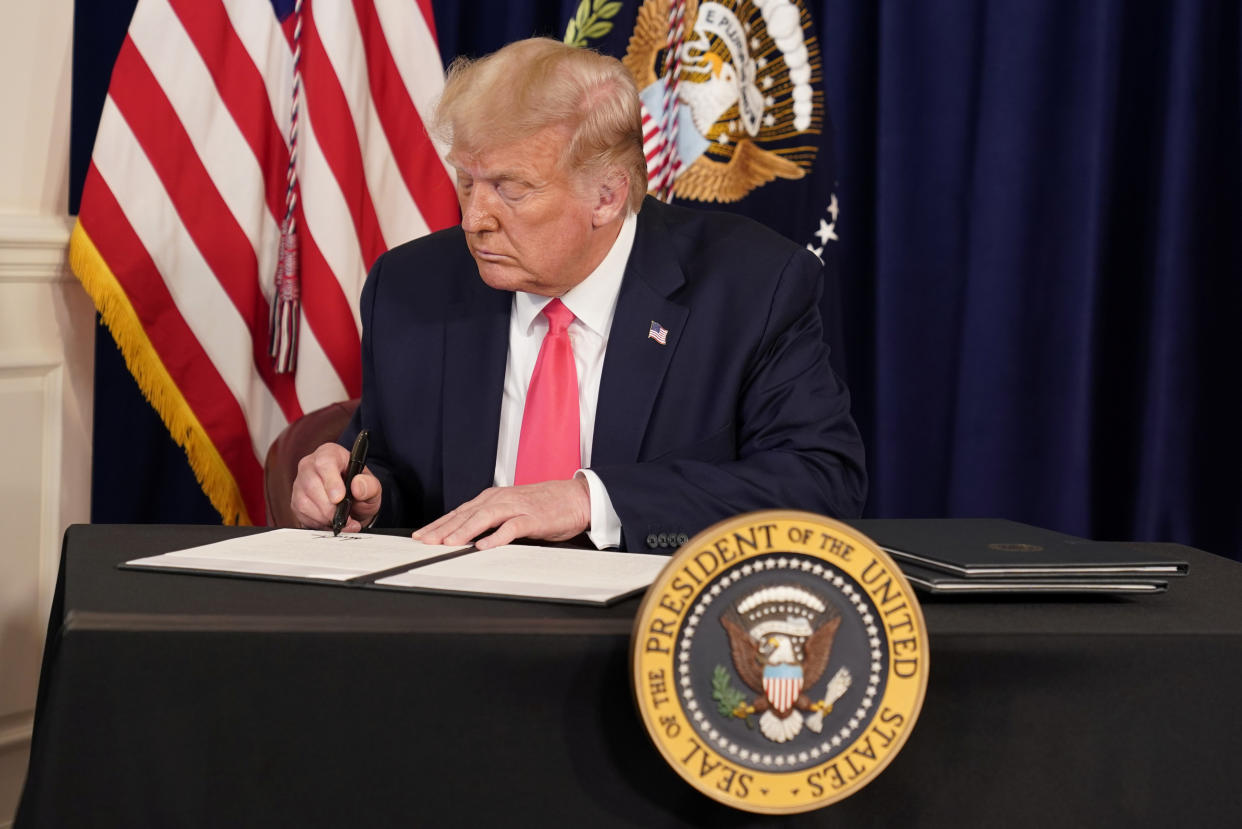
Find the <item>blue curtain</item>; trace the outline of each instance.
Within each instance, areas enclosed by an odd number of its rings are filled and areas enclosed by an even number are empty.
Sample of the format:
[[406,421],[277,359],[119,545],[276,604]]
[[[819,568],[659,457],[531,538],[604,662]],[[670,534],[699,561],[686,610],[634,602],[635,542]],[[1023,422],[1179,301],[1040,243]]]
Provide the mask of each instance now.
[[1176,540],[1242,559],[1242,253],[1238,242],[1242,229],[1242,20],[1237,2],[958,2],[911,3],[823,2],[820,12],[828,96],[836,124],[842,207],[840,259],[847,309],[852,386],[868,441],[873,484],[867,511],[876,516],[1002,516],[1098,538]]
[[[1170,0],[1166,2],[985,0],[803,0],[820,33],[828,108],[835,131],[835,172],[840,208],[835,256],[841,284],[845,366],[868,447],[872,487],[867,513],[874,516],[1002,516],[1096,538],[1174,540],[1242,559],[1242,175],[1242,17],[1237,0]],[[213,521],[178,451],[145,407],[105,333],[97,373],[94,521]],[[530,33],[559,35],[578,2],[481,1],[435,3],[442,55],[481,54]],[[104,82],[134,0],[76,6],[73,189],[88,158]],[[135,462],[134,422],[150,426],[150,462]],[[636,0],[627,0],[621,18],[632,20]],[[159,501],[142,503],[141,492],[158,493]],[[129,434],[125,446],[107,435]]]

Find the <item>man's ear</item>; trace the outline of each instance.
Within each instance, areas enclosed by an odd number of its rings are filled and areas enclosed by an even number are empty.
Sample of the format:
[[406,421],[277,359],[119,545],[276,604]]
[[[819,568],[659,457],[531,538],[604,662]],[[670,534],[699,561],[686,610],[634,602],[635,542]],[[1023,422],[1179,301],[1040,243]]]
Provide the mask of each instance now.
[[598,185],[598,199],[593,211],[592,221],[594,227],[602,227],[624,216],[628,200],[629,178],[627,173],[619,169],[613,169],[602,175]]

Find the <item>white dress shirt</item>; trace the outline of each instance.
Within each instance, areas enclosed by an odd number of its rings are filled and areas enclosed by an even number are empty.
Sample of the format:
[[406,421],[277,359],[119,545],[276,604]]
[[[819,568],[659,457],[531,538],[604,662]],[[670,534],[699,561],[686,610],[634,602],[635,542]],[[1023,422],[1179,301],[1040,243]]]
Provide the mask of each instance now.
[[[625,269],[634,241],[637,216],[631,213],[625,220],[613,245],[598,267],[582,282],[559,298],[575,317],[568,330],[574,354],[579,394],[581,469],[575,474],[586,479],[590,491],[591,519],[588,537],[600,549],[619,546],[621,541],[621,525],[604,485],[597,475],[589,470],[598,395],[609,334]],[[541,311],[552,297],[515,291],[511,308],[508,353],[501,411],[494,481],[495,486],[510,486],[514,480],[519,440],[527,390],[548,325]]]

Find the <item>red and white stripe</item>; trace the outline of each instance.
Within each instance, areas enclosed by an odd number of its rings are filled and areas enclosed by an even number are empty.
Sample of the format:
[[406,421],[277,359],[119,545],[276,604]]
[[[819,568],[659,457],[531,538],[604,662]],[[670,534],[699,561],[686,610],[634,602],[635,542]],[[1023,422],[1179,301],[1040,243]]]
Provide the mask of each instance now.
[[641,121],[648,176],[648,192],[663,201],[671,201],[675,181],[681,171],[681,158],[677,151],[679,116],[681,105],[679,92],[681,73],[681,61],[685,38],[685,0],[672,0],[669,8],[664,70],[659,79],[662,87],[658,107],[660,111],[653,114],[645,103],[641,104]]
[[792,709],[801,692],[803,681],[802,676],[792,677],[763,676],[763,685],[765,693],[772,706],[778,713],[783,715]]
[[647,162],[648,184],[649,192],[661,198],[671,190],[675,175],[673,145],[667,138],[661,127],[661,119],[654,117],[645,105],[641,105],[641,121],[643,133],[644,151]]
[[140,0],[113,71],[82,199],[79,222],[123,290],[168,374],[237,482],[250,520],[264,516],[261,459],[284,425],[307,411],[360,394],[358,298],[367,269],[386,248],[459,221],[449,170],[423,127],[444,81],[428,0],[304,0],[296,168],[300,195],[293,210],[298,234],[301,306],[296,374],[277,374],[267,351],[273,284],[286,208],[293,76],[292,17],[282,27],[267,0]]
[[662,201],[671,201],[675,180],[680,170],[680,157],[677,152],[680,99],[679,92],[682,52],[685,33],[685,0],[674,0],[670,3],[665,53],[665,72],[662,78],[663,85],[662,110],[658,125],[666,146],[660,187],[648,187]]

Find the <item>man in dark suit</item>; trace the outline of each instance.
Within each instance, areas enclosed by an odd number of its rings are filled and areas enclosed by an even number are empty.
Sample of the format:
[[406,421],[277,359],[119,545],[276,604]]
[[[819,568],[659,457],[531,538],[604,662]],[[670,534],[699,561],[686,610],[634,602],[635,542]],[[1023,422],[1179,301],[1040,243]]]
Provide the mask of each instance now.
[[[365,427],[372,437],[367,471],[355,478],[349,532],[371,523],[421,527],[414,538],[431,543],[497,545],[519,538],[567,540],[585,533],[596,546],[639,550],[672,549],[719,518],[754,509],[782,506],[847,517],[859,514],[866,489],[861,441],[849,413],[848,394],[829,366],[818,309],[821,264],[803,248],[744,218],[667,206],[648,198],[637,92],[626,70],[612,58],[538,39],[513,44],[480,61],[453,65],[436,121],[449,144],[463,216],[462,225],[397,247],[376,261],[362,294],[364,398],[343,441]],[[305,526],[326,526],[345,491],[341,476],[349,453],[339,444],[326,444],[302,461],[292,503]]]

